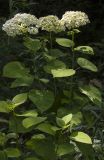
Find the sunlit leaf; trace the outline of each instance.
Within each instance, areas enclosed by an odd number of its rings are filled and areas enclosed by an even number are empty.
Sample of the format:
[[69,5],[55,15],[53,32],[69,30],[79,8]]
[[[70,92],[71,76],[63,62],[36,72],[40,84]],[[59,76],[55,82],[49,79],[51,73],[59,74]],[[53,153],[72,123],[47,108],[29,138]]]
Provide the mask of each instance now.
[[60,45],[64,47],[70,47],[74,46],[74,42],[72,40],[64,38],[56,38],[56,42]]
[[12,100],[13,104],[16,106],[18,106],[26,102],[27,100],[27,93],[23,93],[16,95]]
[[35,128],[45,133],[47,133],[51,135],[55,135],[56,131],[60,129],[59,128],[48,123],[43,123],[39,125]]
[[55,69],[56,70],[57,69],[61,69],[66,68],[66,64],[65,66],[64,62],[57,60],[55,60],[48,63],[48,64],[44,66],[44,70],[48,73],[51,73],[51,70]]
[[79,66],[85,69],[87,69],[91,71],[96,72],[98,71],[97,67],[94,65],[96,64],[94,64],[90,61],[84,58],[81,58],[81,57],[77,59],[77,64],[78,62]]
[[82,132],[73,132],[70,137],[72,140],[79,142],[88,144],[92,144],[92,140],[91,139],[86,133]]
[[94,55],[94,51],[92,47],[88,46],[79,46],[73,49],[76,51],[81,52],[87,54]]
[[73,76],[75,74],[75,70],[71,69],[67,69],[63,68],[65,69],[55,69],[51,70],[52,74],[54,78],[56,77],[57,78],[66,77]]
[[38,124],[46,120],[46,117],[27,117],[29,118],[25,118],[23,121],[23,125],[25,128],[29,128],[30,127]]
[[102,100],[102,98],[100,90],[94,86],[90,85],[86,85],[82,87],[80,87],[81,92],[87,96],[88,96],[91,101],[96,104],[101,104]]

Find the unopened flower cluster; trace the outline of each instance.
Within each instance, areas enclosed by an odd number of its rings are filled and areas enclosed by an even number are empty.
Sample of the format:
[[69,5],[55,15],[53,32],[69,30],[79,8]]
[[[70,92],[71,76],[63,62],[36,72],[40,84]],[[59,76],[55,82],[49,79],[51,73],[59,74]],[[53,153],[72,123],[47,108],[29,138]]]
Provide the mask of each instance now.
[[38,19],[33,15],[24,13],[22,14],[19,13],[17,14],[11,19],[7,21],[6,22],[3,26],[2,29],[10,36],[15,37],[17,35],[21,35],[29,33],[30,34],[37,34],[39,30],[40,29],[49,32],[53,32],[57,33],[67,30],[65,29],[72,30],[70,29],[80,28],[78,27],[88,24],[86,23],[90,23],[88,16],[83,12],[79,11],[68,11],[63,15],[61,20],[59,20],[57,16],[51,15],[45,16],[47,17],[42,17]]
[[10,36],[15,37],[17,35],[21,35],[27,33],[33,34],[37,34],[38,33],[38,29],[37,27],[38,23],[38,19],[33,15],[24,13],[22,14],[17,14],[11,19],[7,21],[6,22],[3,26],[2,29]]
[[64,24],[65,27],[70,30],[72,29],[79,28],[81,26],[83,26],[87,24],[88,23],[90,23],[89,19],[87,15],[88,14],[83,13],[85,12],[78,11],[74,12],[76,11],[66,11],[68,12],[64,12],[66,13],[62,16],[61,23]]

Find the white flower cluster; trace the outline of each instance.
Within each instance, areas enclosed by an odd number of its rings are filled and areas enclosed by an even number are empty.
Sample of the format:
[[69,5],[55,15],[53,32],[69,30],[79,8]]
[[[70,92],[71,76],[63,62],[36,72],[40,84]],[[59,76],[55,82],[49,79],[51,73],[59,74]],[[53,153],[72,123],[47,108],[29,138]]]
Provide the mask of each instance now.
[[7,21],[6,22],[3,26],[2,29],[10,36],[15,37],[16,35],[20,35],[25,33],[36,34],[38,33],[38,19],[33,15],[24,13],[22,14],[17,14],[11,19]]
[[42,17],[38,19],[33,15],[24,13],[22,14],[17,14],[11,19],[7,21],[6,22],[3,26],[2,29],[10,36],[16,37],[14,36],[18,35],[21,35],[27,33],[32,34],[36,34],[38,33],[38,29],[45,30],[45,31],[59,33],[57,32],[65,31],[65,29],[70,29],[68,30],[74,29],[87,24],[88,23],[90,23],[88,16],[83,12],[79,11],[68,11],[63,15],[61,20],[59,20],[57,16],[51,15],[45,16],[47,17]]
[[80,28],[78,27],[83,26],[87,24],[88,23],[90,23],[89,19],[87,15],[88,14],[83,13],[85,12],[77,11],[69,11],[65,12],[65,13],[62,17],[61,21],[62,25],[64,25],[67,29],[72,30],[70,29]]
[[65,30],[64,24],[63,26],[57,16],[51,15],[49,15],[45,17],[41,17],[39,20],[39,25],[41,29],[49,32],[53,32],[57,33]]

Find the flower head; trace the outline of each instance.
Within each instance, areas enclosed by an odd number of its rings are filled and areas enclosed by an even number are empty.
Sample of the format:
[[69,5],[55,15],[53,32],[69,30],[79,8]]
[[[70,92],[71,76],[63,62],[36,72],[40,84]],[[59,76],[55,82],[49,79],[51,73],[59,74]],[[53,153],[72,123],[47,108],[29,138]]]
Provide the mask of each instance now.
[[39,20],[39,27],[43,30],[50,32],[54,32],[57,33],[65,30],[64,24],[63,26],[57,16],[51,15],[49,15],[45,17],[41,17]]
[[3,26],[2,29],[10,36],[16,37],[14,36],[18,35],[21,35],[25,33],[36,34],[38,33],[38,19],[33,15],[24,13],[22,14],[18,13],[20,14],[17,14],[11,19],[7,21],[6,22]]
[[68,29],[71,30],[69,29],[80,28],[78,27],[83,26],[87,24],[88,23],[90,23],[90,21],[86,13],[79,11],[69,11],[65,12],[66,13],[62,16],[61,23],[63,25]]

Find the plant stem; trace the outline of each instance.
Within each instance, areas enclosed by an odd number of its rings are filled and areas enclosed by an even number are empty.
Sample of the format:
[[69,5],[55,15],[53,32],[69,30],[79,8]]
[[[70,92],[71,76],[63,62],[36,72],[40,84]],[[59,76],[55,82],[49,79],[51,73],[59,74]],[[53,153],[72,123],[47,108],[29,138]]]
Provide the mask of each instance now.
[[[74,50],[74,45],[72,45],[72,67],[74,70],[74,61],[75,57]],[[75,38],[74,37],[74,32],[72,30],[72,39],[73,43]]]
[[[74,69],[74,62],[75,58],[74,51],[74,46],[73,44],[71,49],[72,51],[72,69]],[[73,83],[74,79],[72,75],[71,80],[71,84],[70,88],[71,96],[72,102],[73,100]],[[72,40],[74,43],[74,31],[72,31]]]
[[[50,32],[50,46],[51,50],[53,46],[52,43],[52,32]],[[56,91],[57,93],[56,89],[57,91],[56,85],[56,81],[54,77],[54,89],[55,95],[56,97]]]
[[52,50],[52,33],[50,31],[50,47]]

